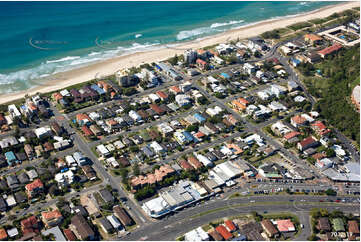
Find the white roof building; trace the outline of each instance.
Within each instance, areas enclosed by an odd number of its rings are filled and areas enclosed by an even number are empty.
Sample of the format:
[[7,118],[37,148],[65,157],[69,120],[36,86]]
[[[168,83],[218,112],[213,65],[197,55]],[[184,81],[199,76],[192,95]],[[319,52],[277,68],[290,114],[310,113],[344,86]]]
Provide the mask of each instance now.
[[126,146],[119,140],[113,143],[116,148],[118,149],[122,149]]
[[65,90],[60,91],[60,93],[63,97],[66,96],[70,96],[70,94],[68,90],[67,89],[63,89]]
[[95,121],[98,121],[100,119],[100,115],[96,112],[92,112],[90,113],[89,114],[89,118],[90,118]]
[[183,144],[186,142],[186,138],[182,132],[178,131],[177,130],[174,134],[174,137],[178,143],[182,145]]
[[106,218],[111,224],[115,229],[120,230],[123,228],[121,223],[120,222],[117,217],[112,214],[112,215],[107,216]]
[[13,104],[12,104],[8,106],[8,110],[10,114],[13,118],[16,117],[20,117],[21,115],[21,114],[17,107]]
[[174,131],[172,127],[169,125],[167,125],[169,124],[165,122],[160,124],[159,123],[158,128],[162,134],[167,135],[173,132]]
[[309,123],[311,123],[315,121],[316,120],[307,114],[301,114],[302,117],[306,119]]
[[35,169],[31,169],[33,170],[26,171],[27,174],[30,180],[33,180],[37,178],[38,176],[38,174]]
[[175,96],[175,100],[178,105],[180,106],[184,106],[190,103],[191,101],[191,100],[190,96],[183,94],[179,94]]
[[272,111],[286,111],[287,109],[284,105],[276,101],[272,101],[268,106]]
[[294,100],[296,102],[304,102],[302,101],[307,100],[302,96],[299,95],[295,97]]
[[107,164],[113,167],[114,168],[115,168],[119,167],[119,163],[116,161],[115,157],[111,157],[105,160]]
[[107,148],[102,144],[100,145],[98,145],[96,149],[97,149],[98,153],[102,156],[105,156],[109,155],[109,152]]
[[12,238],[15,237],[19,234],[17,228],[15,227],[10,229],[9,230],[8,228],[7,233],[11,239]]
[[50,136],[52,134],[51,130],[49,126],[43,126],[45,127],[41,127],[34,130],[34,132],[39,139]]
[[169,204],[163,199],[164,198],[160,196],[158,197],[153,199],[146,202],[142,205],[143,210],[150,216],[154,217],[161,216],[164,214],[165,214],[170,211],[169,208]]
[[137,111],[132,110],[130,112],[129,110],[129,115],[134,121],[138,122],[142,120],[141,116],[136,112]]
[[164,150],[162,146],[156,141],[152,141],[154,142],[150,143],[150,147],[157,153],[164,152]]
[[74,173],[70,170],[67,171],[62,173],[57,173],[54,178],[57,182],[59,186],[60,187],[64,187],[73,183],[74,181]]
[[6,202],[9,207],[12,207],[16,205],[17,204],[15,199],[13,195],[9,195],[6,199]]
[[222,108],[218,107],[220,106],[216,106],[213,108],[211,107],[206,109],[206,113],[212,117],[218,114],[223,111]]
[[65,155],[65,159],[69,167],[70,166],[77,166],[77,162],[75,160],[71,155],[67,155],[66,157]]
[[208,159],[208,158],[203,155],[199,154],[196,154],[196,158],[205,166],[211,167],[212,165],[213,167],[213,162]]
[[153,101],[151,102],[156,102],[160,101],[160,100],[159,96],[153,93],[149,94],[148,97]]
[[208,241],[209,239],[208,233],[207,233],[200,227],[197,228],[188,232],[184,235],[185,237],[185,241]]

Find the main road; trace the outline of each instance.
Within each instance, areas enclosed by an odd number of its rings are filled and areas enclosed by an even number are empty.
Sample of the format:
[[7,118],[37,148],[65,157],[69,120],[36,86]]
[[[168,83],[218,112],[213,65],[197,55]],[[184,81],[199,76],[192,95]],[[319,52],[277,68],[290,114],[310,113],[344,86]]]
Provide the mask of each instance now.
[[347,212],[359,213],[359,207],[358,203],[352,204],[324,203],[318,201],[325,198],[323,196],[254,196],[252,197],[247,197],[227,200],[223,199],[215,199],[209,200],[189,208],[185,208],[181,211],[150,224],[146,225],[123,237],[113,239],[120,240],[172,240],[197,227],[208,223],[216,219],[235,216],[243,214],[248,214],[252,211],[257,211],[260,213],[294,213],[299,216],[301,221],[304,225],[304,231],[297,239],[304,240],[310,235],[310,226],[308,222],[308,211],[313,208],[326,208],[330,210],[338,209]]

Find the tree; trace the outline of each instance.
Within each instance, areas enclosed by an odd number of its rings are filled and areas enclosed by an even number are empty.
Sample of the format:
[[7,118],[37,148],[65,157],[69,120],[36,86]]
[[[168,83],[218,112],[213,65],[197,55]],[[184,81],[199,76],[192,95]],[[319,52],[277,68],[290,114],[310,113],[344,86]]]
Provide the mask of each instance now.
[[326,156],[329,157],[335,157],[336,153],[333,149],[329,148],[326,150]]
[[197,132],[198,130],[198,126],[196,125],[189,125],[186,129],[186,131],[190,132],[194,132],[192,131]]
[[133,175],[138,176],[140,173],[140,171],[138,163],[135,163],[132,168],[133,171]]
[[331,196],[336,196],[337,194],[337,192],[330,188],[325,191],[326,195]]

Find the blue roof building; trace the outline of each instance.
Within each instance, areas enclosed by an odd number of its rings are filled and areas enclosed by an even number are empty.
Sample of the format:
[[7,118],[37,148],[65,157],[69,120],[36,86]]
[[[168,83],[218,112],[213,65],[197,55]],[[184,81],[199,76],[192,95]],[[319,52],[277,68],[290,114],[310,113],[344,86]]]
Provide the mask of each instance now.
[[188,131],[184,131],[183,134],[185,137],[188,143],[189,142],[196,141],[195,137],[190,133]]
[[14,162],[17,163],[18,163],[18,161],[14,153],[12,152],[14,151],[8,151],[10,152],[6,152],[5,155],[8,165],[11,166]]
[[300,60],[296,59],[291,59],[291,61],[294,67],[296,67],[302,62]]
[[198,120],[198,122],[202,123],[206,121],[206,117],[205,119],[201,114],[197,113],[196,112],[193,116],[194,118]]
[[105,91],[95,84],[92,84],[90,87],[94,90],[100,95],[106,94],[105,93]]

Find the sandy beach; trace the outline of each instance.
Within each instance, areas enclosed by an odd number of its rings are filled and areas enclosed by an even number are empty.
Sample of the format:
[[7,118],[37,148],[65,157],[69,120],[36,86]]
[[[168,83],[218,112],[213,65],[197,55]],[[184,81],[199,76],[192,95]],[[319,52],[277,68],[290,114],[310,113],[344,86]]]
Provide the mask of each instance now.
[[288,26],[298,22],[307,21],[316,18],[324,18],[336,12],[341,12],[347,9],[360,6],[359,1],[354,1],[330,6],[300,15],[282,18],[283,19],[267,20],[251,25],[228,31],[220,34],[207,37],[201,40],[196,40],[180,44],[173,48],[169,48],[165,47],[154,50],[144,52],[140,52],[107,60],[84,67],[54,75],[48,81],[41,85],[28,90],[9,94],[0,95],[0,103],[5,103],[22,98],[27,94],[32,95],[38,92],[43,93],[65,88],[70,85],[88,81],[96,77],[110,75],[120,69],[127,68],[145,63],[157,62],[173,56],[176,54],[182,54],[184,50],[189,48],[196,49],[220,43],[239,38],[243,39],[255,36],[267,31]]

